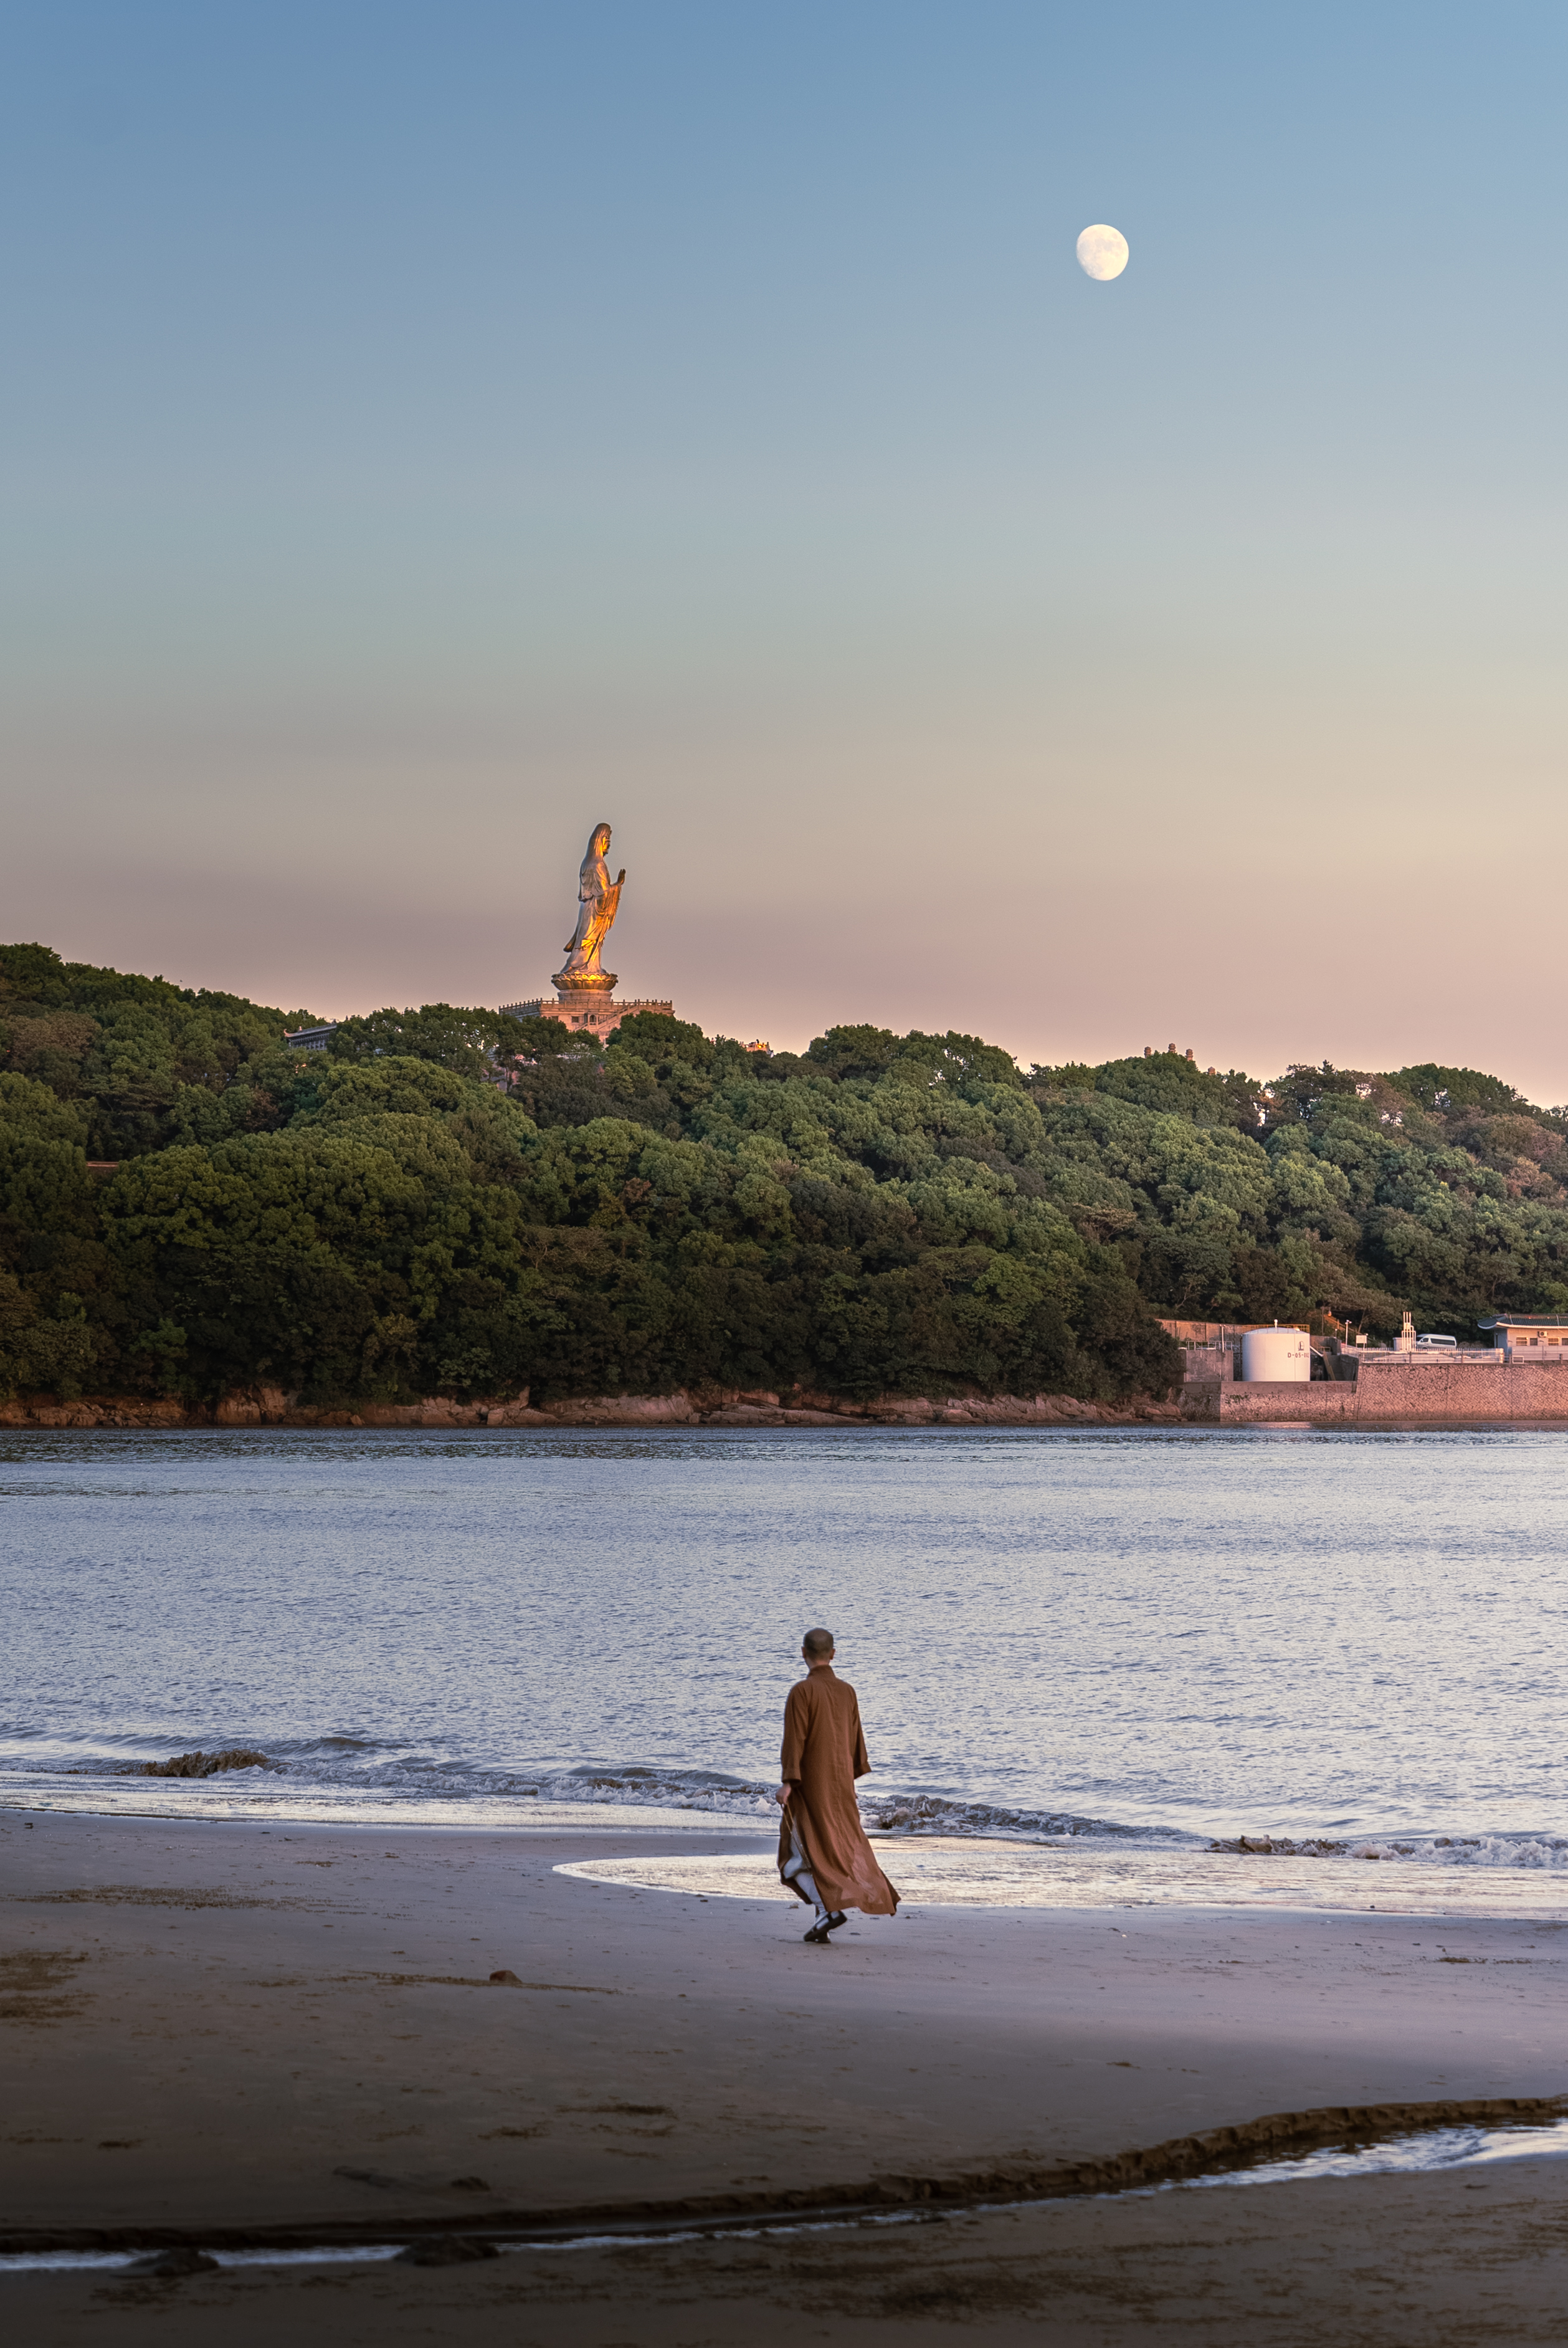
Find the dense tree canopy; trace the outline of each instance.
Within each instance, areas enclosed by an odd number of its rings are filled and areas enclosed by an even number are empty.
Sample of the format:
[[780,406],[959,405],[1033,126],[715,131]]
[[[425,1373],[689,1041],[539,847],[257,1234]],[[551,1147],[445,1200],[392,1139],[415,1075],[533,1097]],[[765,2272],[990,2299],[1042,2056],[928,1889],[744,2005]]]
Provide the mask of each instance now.
[[532,1391],[536,1397],[712,1386],[836,1393],[1057,1390],[1108,1399],[1168,1384],[1175,1356],[1155,1317],[1346,1318],[1387,1334],[1410,1304],[1424,1325],[1468,1336],[1481,1312],[1568,1307],[1568,1117],[1532,1108],[1499,1079],[1432,1064],[1381,1075],[1296,1066],[1270,1083],[1204,1073],[1173,1053],[1027,1072],[981,1038],[835,1026],[800,1055],[759,1055],[660,1014],[629,1017],[606,1046],[559,1026],[439,1004],[344,1023],[326,1054],[284,1047],[283,1033],[311,1017],[63,961],[41,946],[0,947],[0,1391],[134,1387],[198,1395],[261,1379],[314,1402]]

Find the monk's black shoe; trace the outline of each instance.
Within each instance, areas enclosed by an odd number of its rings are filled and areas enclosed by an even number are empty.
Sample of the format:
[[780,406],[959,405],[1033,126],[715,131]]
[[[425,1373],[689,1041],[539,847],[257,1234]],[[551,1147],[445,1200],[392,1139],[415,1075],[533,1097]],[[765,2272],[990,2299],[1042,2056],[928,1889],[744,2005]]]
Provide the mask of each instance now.
[[831,1931],[845,1923],[847,1920],[845,1911],[835,1911],[805,1933],[803,1938],[805,1944],[826,1945]]

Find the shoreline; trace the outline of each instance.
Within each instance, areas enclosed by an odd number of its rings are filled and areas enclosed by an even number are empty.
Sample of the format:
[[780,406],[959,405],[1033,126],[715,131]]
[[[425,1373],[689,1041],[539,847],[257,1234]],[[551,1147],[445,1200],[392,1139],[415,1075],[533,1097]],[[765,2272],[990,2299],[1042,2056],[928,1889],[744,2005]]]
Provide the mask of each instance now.
[[461,1402],[437,1395],[409,1404],[304,1407],[277,1389],[231,1390],[211,1404],[190,1404],[168,1397],[85,1395],[69,1401],[38,1395],[0,1403],[0,1433],[98,1428],[139,1431],[521,1429],[637,1428],[675,1432],[705,1428],[1066,1426],[1184,1424],[1182,1403],[1136,1395],[1121,1404],[1097,1403],[1066,1395],[927,1397],[884,1396],[862,1403],[817,1394],[786,1405],[775,1395],[721,1392],[717,1395],[588,1397],[531,1407],[526,1388],[520,1399]]
[[1498,1410],[1491,1413],[1360,1411],[1354,1385],[1339,1389],[1317,1385],[1248,1397],[1190,1388],[1178,1402],[1139,1396],[1122,1404],[1094,1403],[1070,1396],[929,1398],[883,1398],[864,1405],[825,1399],[822,1406],[798,1407],[748,1401],[702,1406],[686,1396],[586,1398],[537,1408],[518,1402],[458,1402],[434,1396],[412,1405],[360,1405],[356,1409],[265,1407],[246,1397],[198,1405],[141,1397],[90,1395],[68,1401],[36,1396],[0,1402],[0,1436],[79,1432],[201,1435],[320,1433],[579,1433],[591,1430],[688,1435],[712,1430],[764,1433],[894,1430],[922,1432],[1158,1430],[1214,1437],[1282,1434],[1332,1437],[1502,1432],[1525,1434],[1568,1433],[1568,1414]]
[[[968,1909],[922,1905],[913,1886],[898,1920],[859,1920],[825,1952],[802,1946],[794,1904],[604,1882],[559,1871],[612,1853],[617,1835],[545,1826],[504,1834],[223,1820],[139,1820],[0,1814],[0,1917],[15,2119],[0,2157],[11,2236],[120,2228],[249,2229],[567,2220],[576,2215],[908,2198],[981,2178],[988,2193],[1292,2115],[1474,2106],[1568,2096],[1559,2016],[1568,1959],[1568,1920],[1209,1908]],[[661,1829],[620,1838],[624,1857],[701,1857],[712,1831]],[[811,2044],[834,2048],[826,2072],[800,2062],[794,2009]]]
[[[1480,2333],[1546,2343],[1560,2327],[1568,2159],[1526,2156],[1491,2168],[1183,2191],[1173,2170],[1433,2118],[1559,2111],[1568,2098],[1562,2023],[1568,1922],[1184,1909],[969,1910],[907,1904],[897,1920],[855,1920],[826,1951],[804,1946],[794,1906],[599,1884],[557,1871],[609,1854],[702,1856],[713,1828],[472,1830],[0,1813],[0,2028],[8,2083],[2,2250],[237,2248],[307,2256],[164,2280],[102,2270],[7,2274],[5,2299],[27,2336],[195,2348],[219,2328],[236,2348],[269,2348],[283,2328],[308,2348],[398,2348],[454,2332],[490,2347],[579,2348],[584,2339],[674,2348],[697,2339],[784,2348],[802,2329],[841,2348],[941,2348],[958,2324],[1010,2348],[1050,2333],[1065,2348],[1134,2348],[1162,2319],[1220,2348],[1249,2348],[1261,2316],[1286,2348],[1350,2336],[1382,2348],[1465,2348]],[[311,2250],[504,2236],[521,2223],[559,2241],[435,2273],[398,2262],[313,2263]]]
[[[1261,1829],[1228,1837],[1205,1827],[979,1825],[927,1817],[914,1822],[866,1820],[867,1836],[896,1869],[902,1855],[924,1877],[935,1871],[941,1888],[931,1904],[986,1908],[1177,1907],[1249,1913],[1263,1902],[1223,1891],[1227,1877],[1244,1890],[1273,1895],[1288,1883],[1333,1885],[1340,1895],[1329,1900],[1271,1899],[1272,1907],[1308,1914],[1377,1911],[1361,1895],[1381,1884],[1387,1913],[1488,1918],[1568,1915],[1568,1838],[1539,1826],[1440,1835],[1430,1828],[1344,1829],[1333,1839],[1300,1828],[1295,1838]],[[288,1791],[272,1791],[285,1766],[184,1776],[141,1766],[65,1771],[80,1787],[0,1776],[0,1818],[74,1819],[152,1828],[166,1824],[229,1825],[273,1832],[323,1828],[343,1834],[481,1835],[502,1840],[533,1834],[603,1836],[702,1838],[709,1870],[740,1864],[743,1854],[711,1850],[714,1836],[745,1844],[761,1837],[769,1855],[776,1830],[763,1810],[502,1794],[430,1797],[399,1792],[378,1803],[367,1790],[294,1780]],[[1150,1879],[1100,1900],[1077,1890],[1073,1876],[1132,1876],[1142,1869]],[[755,1885],[733,1886],[710,1871],[702,1896],[755,1902]],[[1052,1900],[1027,1883],[1032,1869],[1069,1895]],[[980,1881],[995,1878],[999,1897],[962,1888],[965,1869]],[[1439,1851],[1491,1847],[1486,1859],[1439,1858]],[[1184,1878],[1184,1888],[1158,1897],[1160,1877]],[[1543,1849],[1565,1854],[1561,1862],[1531,1855]],[[642,1890],[679,1890],[649,1878]],[[1202,1879],[1204,1897],[1189,1896]]]

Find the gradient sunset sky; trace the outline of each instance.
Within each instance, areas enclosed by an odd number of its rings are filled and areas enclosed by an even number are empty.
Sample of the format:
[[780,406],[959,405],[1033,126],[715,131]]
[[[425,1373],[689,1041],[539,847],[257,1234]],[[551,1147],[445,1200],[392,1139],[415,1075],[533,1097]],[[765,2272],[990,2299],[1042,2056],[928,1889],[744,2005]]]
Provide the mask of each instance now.
[[[1568,1098],[1564,914],[1564,262],[1568,15],[1553,6],[1126,5],[1103,12],[1005,0],[559,0],[559,5],[43,0],[0,9],[4,749],[0,936],[329,1014],[432,999],[489,1004],[546,989],[574,918],[577,863],[601,816],[629,881],[606,964],[708,1028],[795,1047],[835,1019],[981,1033],[1030,1062],[1178,1045],[1265,1076],[1296,1059],[1383,1069],[1423,1058],[1489,1067],[1550,1105]],[[1091,283],[1073,241],[1104,221],[1131,242],[1125,275]]]

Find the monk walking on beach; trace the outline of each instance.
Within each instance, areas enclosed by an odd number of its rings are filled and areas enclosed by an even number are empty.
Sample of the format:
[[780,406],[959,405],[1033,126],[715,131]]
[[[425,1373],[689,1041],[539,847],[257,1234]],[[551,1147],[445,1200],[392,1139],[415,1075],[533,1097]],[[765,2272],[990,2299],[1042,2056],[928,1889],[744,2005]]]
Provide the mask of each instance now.
[[894,1914],[899,1896],[878,1865],[862,1827],[854,1782],[870,1770],[855,1689],[832,1670],[835,1644],[832,1632],[817,1627],[805,1633],[802,1651],[809,1673],[791,1690],[785,1707],[780,1787],[775,1797],[783,1807],[778,1860],[781,1878],[798,1898],[815,1907],[817,1922],[803,1936],[808,1944],[826,1945],[830,1932],[844,1924],[850,1907],[869,1914]]

